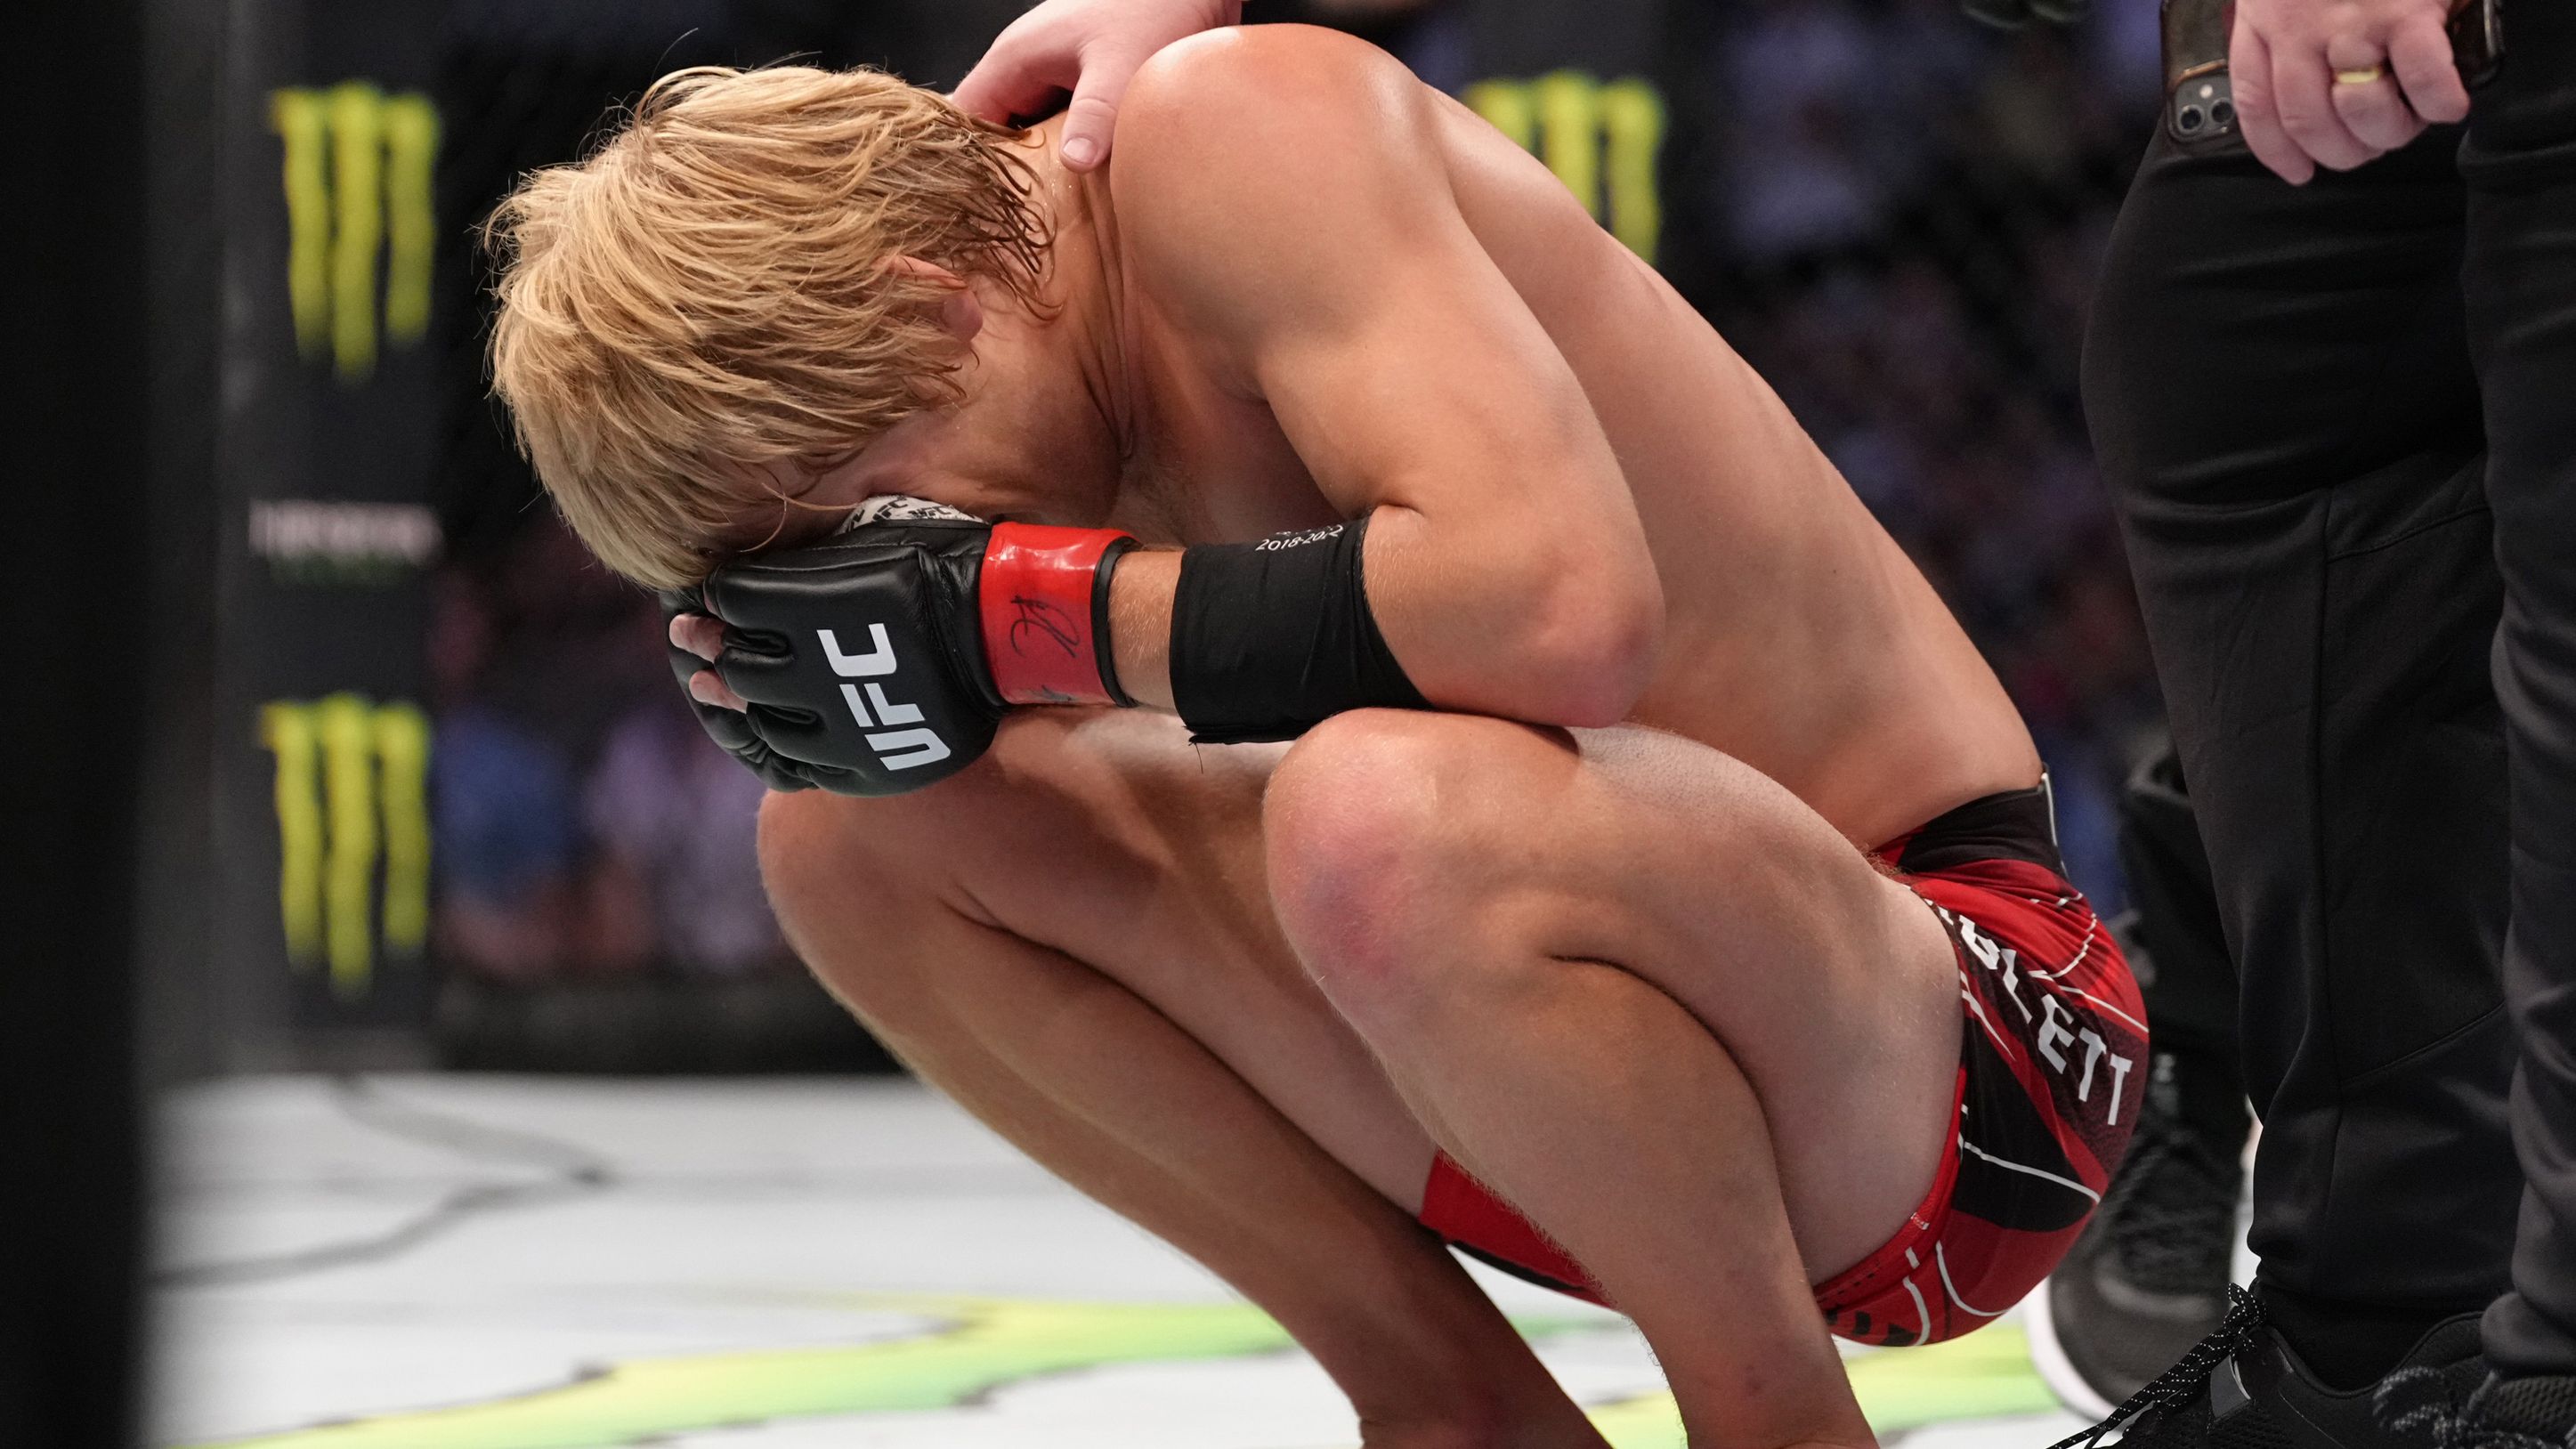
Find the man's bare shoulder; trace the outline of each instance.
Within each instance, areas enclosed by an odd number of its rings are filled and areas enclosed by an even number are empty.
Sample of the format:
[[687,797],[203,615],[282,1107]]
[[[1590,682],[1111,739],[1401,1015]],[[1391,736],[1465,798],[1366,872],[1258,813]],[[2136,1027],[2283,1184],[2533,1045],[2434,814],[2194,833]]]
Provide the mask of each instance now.
[[1175,144],[1292,138],[1321,123],[1338,136],[1355,136],[1412,105],[1422,85],[1393,56],[1356,38],[1324,28],[1290,23],[1211,30],[1164,48],[1138,70],[1120,110],[1117,141],[1122,156],[1131,144],[1152,152]]
[[1187,305],[1210,287],[1232,295],[1261,277],[1271,289],[1317,267],[1356,260],[1395,215],[1431,203],[1448,206],[1428,91],[1395,59],[1373,46],[1329,30],[1297,25],[1265,25],[1206,33],[1167,47],[1139,71],[1121,107],[1109,184],[1127,245],[1155,290]]

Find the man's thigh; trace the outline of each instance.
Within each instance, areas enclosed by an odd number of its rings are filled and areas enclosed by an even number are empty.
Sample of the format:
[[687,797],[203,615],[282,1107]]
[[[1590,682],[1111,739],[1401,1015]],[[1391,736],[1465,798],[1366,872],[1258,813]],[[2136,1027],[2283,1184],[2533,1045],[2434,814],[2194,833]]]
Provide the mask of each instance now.
[[[947,782],[907,796],[859,800],[813,793],[770,797],[764,836],[796,835],[797,848],[832,851],[879,900],[839,933],[873,938],[844,972],[939,973],[941,962],[910,946],[901,916],[926,904],[1066,955],[1131,991],[1201,1044],[1332,1156],[1406,1212],[1417,1211],[1434,1150],[1364,1043],[1300,967],[1282,939],[1262,874],[1260,816],[1264,787],[1285,746],[1192,747],[1177,719],[1141,712],[1033,709],[1009,717],[984,760]],[[861,980],[831,983],[865,1015],[872,994]]]
[[[1272,876],[1302,941],[1310,929],[1435,933],[1470,920],[1509,931],[1514,947],[1548,957],[1608,963],[1657,986],[1688,1010],[1740,1067],[1763,1103],[1793,1224],[1819,1278],[1878,1246],[1923,1198],[1949,1137],[1962,1030],[1956,957],[1930,909],[1785,788],[1714,748],[1637,726],[1566,733],[1477,717],[1370,711],[1330,720],[1294,748],[1271,793]],[[1426,974],[1437,951],[1398,951],[1389,958],[1393,983],[1326,981],[1337,997],[1392,989],[1438,1000],[1456,984]]]
[[804,807],[856,821],[915,861],[938,857],[966,910],[1015,935],[1061,951],[1127,986],[1203,1044],[1327,1151],[1406,1211],[1417,1211],[1435,1145],[1394,1090],[1375,1052],[1289,948],[1272,892],[1277,856],[1264,863],[1264,819],[1280,802],[1270,787],[1284,757],[1303,756],[1297,793],[1331,792],[1374,807],[1400,798],[1380,766],[1412,774],[1426,762],[1342,749],[1386,721],[1422,738],[1439,779],[1474,783],[1444,792],[1436,824],[1397,843],[1448,905],[1532,921],[1548,954],[1613,963],[1671,993],[1735,1059],[1764,1100],[1793,1220],[1821,1275],[1878,1243],[1923,1196],[1947,1135],[1960,1035],[1955,959],[1930,910],[1780,785],[1707,746],[1639,726],[1566,735],[1473,716],[1368,712],[1327,723],[1296,747],[1191,747],[1177,721],[1138,713],[1043,711],[1014,716],[978,767],[936,789],[891,801],[820,801]]

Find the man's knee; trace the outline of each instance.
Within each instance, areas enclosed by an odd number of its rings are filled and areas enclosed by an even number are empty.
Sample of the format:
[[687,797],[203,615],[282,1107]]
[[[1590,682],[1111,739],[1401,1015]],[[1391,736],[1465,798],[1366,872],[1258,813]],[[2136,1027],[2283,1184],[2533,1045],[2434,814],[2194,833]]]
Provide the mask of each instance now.
[[847,1000],[885,970],[900,968],[912,953],[874,948],[886,941],[885,921],[901,919],[932,893],[919,856],[908,860],[887,846],[895,833],[880,803],[811,791],[765,796],[759,815],[758,852],[764,885],[783,933],[804,962]]
[[1300,739],[1272,776],[1264,804],[1264,842],[1270,891],[1282,926],[1307,968],[1348,1008],[1354,994],[1401,989],[1427,960],[1417,945],[1425,931],[1438,929],[1451,906],[1478,889],[1478,861],[1487,858],[1495,792],[1519,765],[1514,757],[1545,737],[1525,727],[1489,719],[1369,709],[1333,717]]
[[993,818],[992,785],[972,770],[914,795],[877,799],[850,798],[817,790],[765,796],[759,816],[758,851],[763,881],[782,931],[801,959],[837,996],[876,1027],[900,1018],[935,959],[923,943],[957,916],[956,902],[972,896],[960,887],[970,864],[1010,850],[1008,841],[978,837],[979,822]]
[[969,769],[916,793],[863,800],[813,791],[767,797],[761,813],[760,860],[771,902],[792,945],[831,984],[849,994],[844,978],[908,970],[926,954],[905,944],[961,918],[983,925],[1041,923],[1072,909],[1085,909],[1150,869],[1151,839],[1130,797],[1176,784],[1086,737],[1081,722],[1033,710],[1006,720],[990,752]]
[[762,806],[759,837],[763,878],[783,921],[791,912],[805,914],[884,888],[918,894],[948,886],[973,862],[1008,863],[1035,844],[1022,826],[1033,813],[1045,812],[1058,784],[1075,771],[1054,721],[1015,718],[1008,722],[984,759],[922,791],[880,798],[855,798],[818,791],[769,795]]

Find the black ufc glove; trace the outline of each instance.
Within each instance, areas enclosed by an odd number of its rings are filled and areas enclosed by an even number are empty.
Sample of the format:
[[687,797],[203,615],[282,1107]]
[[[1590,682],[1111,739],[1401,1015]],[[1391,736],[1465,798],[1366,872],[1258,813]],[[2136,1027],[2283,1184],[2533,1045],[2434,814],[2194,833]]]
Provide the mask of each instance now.
[[[816,767],[778,755],[755,733],[746,714],[701,702],[688,692],[691,678],[711,667],[709,662],[675,644],[667,644],[669,664],[702,728],[716,743],[752,771],[770,789],[787,793],[822,785]],[[706,607],[695,589],[666,591],[659,595],[666,627],[674,619],[685,614],[706,614]]]
[[1004,710],[1015,704],[1132,704],[1116,685],[1106,640],[1106,600],[1115,562],[1134,542],[1121,531],[986,523],[943,510],[884,508],[830,541],[741,560],[716,571],[702,588],[704,607],[726,625],[725,644],[712,668],[750,707],[709,724],[710,733],[767,781],[787,779],[853,795],[889,795],[921,788],[962,770],[988,747]]

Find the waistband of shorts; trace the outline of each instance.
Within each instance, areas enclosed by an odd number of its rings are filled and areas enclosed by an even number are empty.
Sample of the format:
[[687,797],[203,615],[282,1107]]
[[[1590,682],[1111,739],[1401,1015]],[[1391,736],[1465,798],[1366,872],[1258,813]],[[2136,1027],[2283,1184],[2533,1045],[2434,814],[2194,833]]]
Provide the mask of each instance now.
[[1900,1280],[1920,1266],[1924,1244],[1938,1236],[1949,1215],[1961,1155],[1960,1114],[1964,1109],[1968,1075],[1965,1065],[1957,1071],[1953,1108],[1943,1151],[1931,1186],[1894,1235],[1865,1258],[1812,1290],[1817,1305],[1828,1317],[1867,1301],[1888,1283]]
[[1985,860],[2010,859],[2032,863],[2063,877],[2064,863],[2056,842],[2052,788],[2045,774],[2037,787],[1987,795],[1953,808],[1869,852],[1892,869],[1908,874],[1927,874]]

